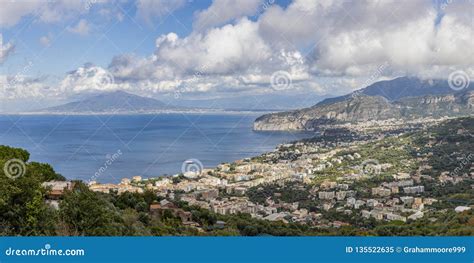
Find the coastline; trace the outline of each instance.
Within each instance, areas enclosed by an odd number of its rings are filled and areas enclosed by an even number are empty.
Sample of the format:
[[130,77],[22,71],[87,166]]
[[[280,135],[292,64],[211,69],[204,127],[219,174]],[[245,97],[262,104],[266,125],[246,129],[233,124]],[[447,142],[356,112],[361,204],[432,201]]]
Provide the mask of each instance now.
[[[347,218],[348,222],[341,220],[331,220],[331,211],[345,212],[346,216],[355,213],[357,217],[374,218],[379,221],[400,221],[405,222],[422,218],[424,214],[431,211],[423,209],[438,202],[438,196],[424,196],[426,185],[418,178],[423,176],[419,168],[413,176],[411,171],[417,167],[430,167],[427,161],[411,159],[411,149],[419,143],[412,136],[432,127],[452,130],[451,125],[441,124],[460,120],[431,120],[407,125],[401,131],[398,127],[388,126],[379,126],[380,130],[363,133],[341,133],[278,145],[274,151],[228,163],[223,163],[215,167],[206,169],[197,161],[192,169],[183,169],[182,173],[169,176],[144,179],[140,176],[125,178],[118,184],[102,184],[92,181],[88,183],[89,189],[96,192],[122,194],[151,192],[167,202],[175,203],[183,200],[189,205],[206,209],[218,214],[227,215],[243,213],[250,214],[252,218],[270,221],[278,221],[312,225],[319,228],[350,226],[355,223]],[[397,198],[402,193],[401,200],[416,200],[414,205],[400,206],[391,197]],[[385,145],[389,141],[396,150],[382,149],[374,152],[371,148]],[[369,182],[371,195],[366,196],[367,187],[359,182]],[[384,161],[381,157],[393,154],[393,158]],[[296,199],[302,194],[306,197],[302,200]]]
[[276,112],[279,110],[236,110],[214,109],[212,110],[204,109],[202,110],[187,110],[175,111],[171,110],[167,111],[160,111],[138,112],[6,112],[0,113],[0,115],[7,116],[16,116],[14,115],[23,116],[56,116],[54,115],[63,116],[93,116],[112,115],[125,116],[136,115],[140,115],[179,114],[188,114],[192,115],[201,114],[227,114],[231,115],[250,114],[262,114]]
[[[123,155],[97,179],[102,183],[119,183],[121,178],[139,175],[145,178],[180,173],[183,160],[194,158],[200,159],[206,167],[213,167],[223,162],[230,162],[240,159],[255,156],[274,149],[278,144],[295,140],[299,138],[310,138],[313,133],[303,132],[288,133],[278,132],[252,132],[252,124],[257,114],[234,113],[230,114],[213,114],[170,114],[148,115],[143,114],[102,116],[76,115],[72,116],[48,115],[6,116],[0,118],[0,144],[27,149],[35,161],[52,164],[58,172],[70,179],[87,181],[100,169],[113,153],[121,150]],[[8,130],[13,122],[25,133],[15,129]],[[35,148],[35,144],[41,143],[41,148]]]

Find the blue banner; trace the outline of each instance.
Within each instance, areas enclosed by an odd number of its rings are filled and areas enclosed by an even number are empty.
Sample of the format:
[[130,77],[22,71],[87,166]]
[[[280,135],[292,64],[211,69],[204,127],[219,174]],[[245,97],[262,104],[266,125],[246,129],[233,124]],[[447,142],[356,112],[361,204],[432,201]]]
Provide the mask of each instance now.
[[474,237],[311,237],[134,237],[5,237],[0,239],[0,245],[1,251],[0,262],[171,262],[289,262],[293,263],[298,262],[404,262],[461,262],[472,263],[474,259],[473,247]]

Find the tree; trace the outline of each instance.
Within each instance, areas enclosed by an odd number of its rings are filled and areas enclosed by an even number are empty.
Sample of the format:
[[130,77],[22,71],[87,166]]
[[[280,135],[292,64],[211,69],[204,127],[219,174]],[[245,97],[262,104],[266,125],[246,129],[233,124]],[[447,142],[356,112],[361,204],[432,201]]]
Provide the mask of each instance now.
[[86,185],[78,181],[73,190],[65,195],[60,204],[60,219],[63,221],[71,235],[104,236],[108,236],[123,235],[125,230],[124,223],[122,218],[113,204],[107,201],[96,193],[89,190]]
[[[37,163],[33,164],[26,163],[29,158],[29,153],[25,150],[4,146],[0,146],[0,163],[1,169],[5,166],[9,160],[17,159],[24,163],[24,168],[20,168],[18,177],[13,178],[0,169],[0,214],[2,215],[0,222],[3,227],[0,231],[5,235],[53,235],[56,222],[56,213],[44,203],[44,198],[47,191],[41,185],[45,180],[45,178],[57,178],[55,172],[49,165],[45,166]],[[40,175],[45,173],[45,177]]]

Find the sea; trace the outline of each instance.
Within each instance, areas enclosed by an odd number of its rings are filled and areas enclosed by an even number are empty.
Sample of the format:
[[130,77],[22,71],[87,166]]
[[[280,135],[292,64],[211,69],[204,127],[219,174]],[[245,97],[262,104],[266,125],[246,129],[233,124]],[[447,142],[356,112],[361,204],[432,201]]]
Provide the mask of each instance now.
[[314,136],[311,132],[256,132],[252,130],[253,122],[261,113],[242,113],[228,114],[180,114],[118,115],[0,115],[0,145],[6,145],[25,149],[30,152],[30,161],[50,163],[56,171],[71,180],[96,181],[102,183],[118,183],[123,178],[138,176],[145,178],[177,174],[190,168],[212,168],[223,162],[229,162],[258,155],[275,149],[278,144],[285,143]]

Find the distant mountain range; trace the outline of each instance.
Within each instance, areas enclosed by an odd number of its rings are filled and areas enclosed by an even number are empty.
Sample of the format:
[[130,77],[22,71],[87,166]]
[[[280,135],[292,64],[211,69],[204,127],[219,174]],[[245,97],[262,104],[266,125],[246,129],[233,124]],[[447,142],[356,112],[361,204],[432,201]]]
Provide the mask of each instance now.
[[[407,97],[415,97],[429,95],[442,95],[455,93],[454,89],[451,89],[447,80],[432,79],[428,80],[424,80],[414,77],[400,77],[395,79],[376,82],[364,88],[346,95],[332,98],[325,99],[317,104],[319,105],[328,104],[344,100],[354,96],[354,94],[362,94],[370,96],[381,96],[390,101],[395,101]],[[474,86],[472,83],[464,90],[472,90]]]
[[261,95],[227,98],[207,99],[199,100],[169,99],[162,101],[132,94],[122,91],[115,91],[100,94],[57,106],[37,110],[29,111],[34,113],[71,114],[127,114],[142,113],[165,112],[224,111],[258,111],[287,110],[310,105],[309,101],[319,100],[322,98],[316,95],[311,97],[300,94],[276,96],[265,96]]
[[106,93],[94,96],[86,99],[57,106],[43,109],[37,111],[35,112],[48,113],[84,114],[91,113],[140,113],[151,112],[174,111],[190,110],[191,109],[166,104],[156,99],[143,97],[132,94],[122,91],[113,91],[115,92]]
[[474,113],[474,88],[472,84],[461,91],[456,91],[450,88],[448,82],[444,80],[422,80],[410,77],[402,77],[391,80],[377,82],[365,88],[343,96],[326,99],[311,107],[298,110],[264,115],[256,119],[254,126],[254,130],[312,130],[317,129],[319,125],[335,123],[354,122],[373,120],[381,120],[393,118],[403,118],[407,119],[419,117],[436,117],[447,116],[470,115]]

